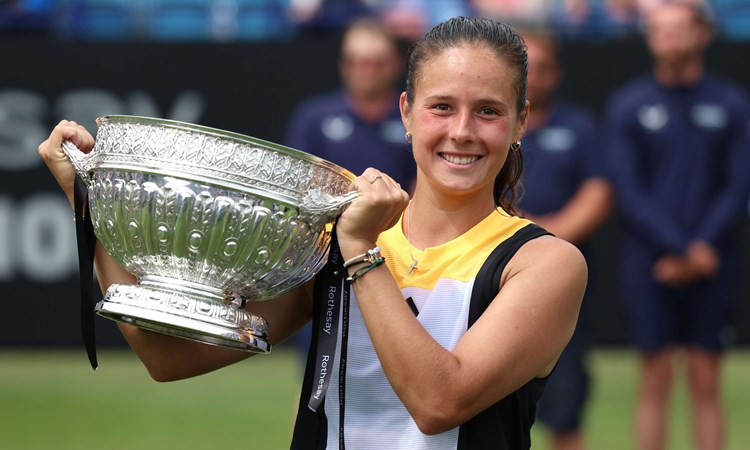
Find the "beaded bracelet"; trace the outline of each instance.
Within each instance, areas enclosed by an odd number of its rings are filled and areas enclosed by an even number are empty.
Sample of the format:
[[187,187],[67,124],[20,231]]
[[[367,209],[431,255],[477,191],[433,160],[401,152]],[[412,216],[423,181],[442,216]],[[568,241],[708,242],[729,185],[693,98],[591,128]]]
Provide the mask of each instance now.
[[385,259],[381,256],[368,266],[357,269],[351,276],[346,278],[347,281],[352,282],[356,281],[358,279],[363,276],[371,270],[378,266],[382,265],[384,263]]
[[343,268],[346,269],[356,264],[363,263],[368,263],[372,264],[376,262],[378,258],[382,258],[380,252],[380,248],[381,247],[377,246],[364,253],[356,256],[344,262]]

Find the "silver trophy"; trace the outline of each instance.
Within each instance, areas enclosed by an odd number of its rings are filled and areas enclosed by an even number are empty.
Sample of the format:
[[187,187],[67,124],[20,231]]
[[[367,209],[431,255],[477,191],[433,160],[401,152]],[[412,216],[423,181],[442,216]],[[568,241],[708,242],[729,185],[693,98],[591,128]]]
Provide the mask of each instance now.
[[137,285],[112,284],[94,310],[101,316],[158,332],[229,348],[258,352],[270,351],[266,320],[243,309],[246,301],[268,301],[309,281],[326,263],[334,220],[357,195],[349,189],[355,176],[349,171],[306,153],[243,135],[183,122],[132,116],[99,117],[96,146],[86,155],[68,141],[62,147],[88,188],[90,213],[97,239],[120,265],[137,277]]

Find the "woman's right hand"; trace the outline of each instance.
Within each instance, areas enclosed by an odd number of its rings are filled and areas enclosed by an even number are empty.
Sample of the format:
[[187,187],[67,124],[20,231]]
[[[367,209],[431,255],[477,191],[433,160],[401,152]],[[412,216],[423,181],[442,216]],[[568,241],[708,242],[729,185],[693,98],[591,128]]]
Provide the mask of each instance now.
[[403,190],[399,184],[386,174],[374,168],[367,168],[352,184],[352,188],[357,191],[358,196],[339,218],[336,225],[338,242],[343,257],[347,259],[374,247],[380,234],[395,225],[409,202],[409,194]]
[[74,181],[76,174],[75,170],[67,155],[63,152],[62,145],[63,141],[69,140],[78,148],[85,153],[89,152],[93,149],[95,142],[94,137],[82,126],[73,121],[62,120],[53,130],[47,140],[41,143],[38,149],[39,154],[58,183],[63,190],[69,201],[73,206],[73,193]]

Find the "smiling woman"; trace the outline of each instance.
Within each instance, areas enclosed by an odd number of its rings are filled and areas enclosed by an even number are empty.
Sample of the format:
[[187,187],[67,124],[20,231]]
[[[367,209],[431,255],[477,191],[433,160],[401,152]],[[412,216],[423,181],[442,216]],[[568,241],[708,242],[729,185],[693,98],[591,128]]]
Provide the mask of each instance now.
[[[529,112],[525,94],[527,64],[524,42],[512,28],[493,20],[456,17],[437,26],[413,46],[409,58],[407,91],[400,96],[401,116],[419,168],[413,200],[390,175],[369,167],[351,184],[358,196],[337,220],[330,260],[313,282],[269,302],[249,303],[244,307],[273,323],[268,335],[272,345],[282,342],[311,319],[318,333],[313,338],[293,440],[292,449],[330,448],[449,449],[529,449],[536,404],[549,374],[574,330],[586,281],[586,262],[574,246],[554,237],[530,221],[514,215],[515,193],[522,162],[519,140],[524,133]],[[155,379],[165,381],[192,377],[247,358],[248,354],[206,345],[123,325],[119,328]],[[70,198],[74,173],[60,148],[66,138],[85,151],[93,148],[94,138],[75,122],[62,121],[38,150]],[[97,271],[102,287],[135,280],[101,249],[97,249]],[[329,309],[328,297],[341,302]]]
[[[525,103],[520,111],[516,109],[515,74],[506,63],[506,58],[498,59],[492,49],[485,45],[469,44],[461,47],[447,49],[426,61],[416,79],[418,88],[410,102],[408,92],[401,97],[402,116],[407,129],[413,136],[414,153],[420,172],[424,172],[426,177],[437,180],[454,195],[463,192],[473,194],[479,190],[486,190],[488,195],[471,196],[484,204],[478,207],[481,214],[485,214],[495,207],[492,194],[494,187],[493,181],[506,163],[511,143],[519,140],[525,130],[529,107]],[[486,61],[482,65],[476,61]]]
[[[486,448],[528,449],[536,402],[550,371],[573,330],[585,282],[585,264],[575,247],[550,236],[529,221],[511,215],[522,161],[518,143],[526,128],[528,105],[525,98],[526,58],[523,41],[510,27],[492,20],[455,18],[436,27],[410,50],[406,92],[400,98],[401,115],[419,168],[413,200],[394,226],[384,231],[368,224],[377,222],[379,202],[396,195],[391,183],[355,183],[361,196],[337,223],[343,256],[362,252],[378,243],[389,270],[374,269],[353,283],[355,300],[352,305],[346,380],[346,414],[336,415],[340,399],[338,380],[332,379],[323,411],[300,411],[294,448],[305,448],[303,442],[324,441],[330,449],[340,445],[341,429],[349,442],[367,448],[481,449]],[[340,364],[334,360],[333,372],[338,372]]]

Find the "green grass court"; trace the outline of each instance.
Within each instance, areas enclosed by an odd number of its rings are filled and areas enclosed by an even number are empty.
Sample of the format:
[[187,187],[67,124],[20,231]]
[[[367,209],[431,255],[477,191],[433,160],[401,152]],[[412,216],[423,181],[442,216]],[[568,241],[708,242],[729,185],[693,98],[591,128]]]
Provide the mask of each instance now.
[[[288,448],[302,369],[295,355],[281,349],[205,376],[178,382],[161,384],[152,381],[135,356],[127,350],[99,350],[100,369],[93,373],[82,348],[62,351],[0,351],[0,450],[177,449],[181,450],[230,449],[234,448],[272,450]],[[635,358],[629,351],[600,349],[591,355],[594,389],[587,416],[590,450],[632,450],[631,413],[635,388]],[[728,355],[724,372],[724,396],[727,408],[728,450],[746,450],[750,442],[750,349],[736,349]],[[687,402],[681,385],[673,399],[670,450],[690,450]],[[534,450],[547,449],[543,429],[534,431]]]

